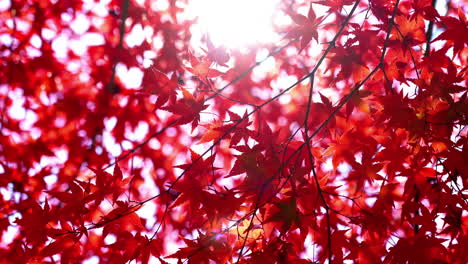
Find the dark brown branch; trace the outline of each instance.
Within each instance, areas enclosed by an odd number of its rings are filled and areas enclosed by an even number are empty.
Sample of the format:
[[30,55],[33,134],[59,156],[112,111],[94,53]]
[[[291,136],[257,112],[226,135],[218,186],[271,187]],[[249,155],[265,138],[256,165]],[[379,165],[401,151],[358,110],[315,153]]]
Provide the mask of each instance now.
[[[430,46],[433,34],[434,21],[431,20],[428,25],[428,28],[426,34],[426,45],[424,55],[426,58],[430,53]],[[432,0],[431,6],[435,8],[437,1],[438,0]]]
[[[122,8],[121,13],[121,18],[119,32],[119,40],[117,48],[119,54],[120,54],[123,48],[123,44],[125,32],[125,24],[128,16],[128,12],[130,1],[131,0],[123,0]],[[119,92],[116,85],[115,81],[116,75],[116,68],[118,61],[118,57],[115,57],[113,61],[111,77],[111,79],[107,87],[108,91],[112,94],[115,94]]]

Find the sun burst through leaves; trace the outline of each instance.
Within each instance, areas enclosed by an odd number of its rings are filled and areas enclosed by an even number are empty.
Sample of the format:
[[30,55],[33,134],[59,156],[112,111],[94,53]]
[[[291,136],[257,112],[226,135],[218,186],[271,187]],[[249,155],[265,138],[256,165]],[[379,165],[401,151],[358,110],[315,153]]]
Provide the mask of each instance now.
[[198,23],[194,30],[196,34],[208,35],[216,45],[220,45],[231,48],[240,48],[253,45],[260,43],[271,43],[278,40],[278,34],[275,33],[273,20],[278,11],[278,0],[196,0],[190,3],[190,11],[198,17]]

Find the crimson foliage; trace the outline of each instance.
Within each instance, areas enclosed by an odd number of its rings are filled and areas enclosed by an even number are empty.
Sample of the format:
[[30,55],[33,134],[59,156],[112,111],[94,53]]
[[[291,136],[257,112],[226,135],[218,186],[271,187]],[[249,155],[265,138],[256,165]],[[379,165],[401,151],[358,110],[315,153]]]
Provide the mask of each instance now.
[[[446,10],[436,10],[436,1],[422,0],[360,0],[281,1],[277,8],[280,15],[290,18],[290,24],[276,27],[283,40],[273,44],[260,44],[241,49],[224,47],[205,36],[199,48],[191,42],[194,20],[185,15],[187,0],[169,0],[165,8],[156,7],[159,0],[87,1],[3,0],[0,15],[0,96],[1,100],[0,171],[0,258],[3,263],[75,263],[87,260],[114,263],[138,262],[149,263],[468,263],[467,213],[468,165],[468,100],[467,95],[468,25],[465,13],[466,1],[448,2]],[[140,31],[139,42],[128,37]]]

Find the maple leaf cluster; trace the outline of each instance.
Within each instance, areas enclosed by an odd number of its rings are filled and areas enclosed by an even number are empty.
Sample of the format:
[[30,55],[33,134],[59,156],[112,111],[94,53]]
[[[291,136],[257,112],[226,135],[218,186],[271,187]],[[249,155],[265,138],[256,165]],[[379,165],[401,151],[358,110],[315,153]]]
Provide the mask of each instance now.
[[191,1],[112,0],[108,1],[47,1],[9,0],[0,3],[0,263],[203,263],[468,263],[468,74],[468,30],[466,1],[448,0],[444,9],[438,0],[355,0],[279,1],[277,8],[280,23],[274,27],[281,41],[231,49],[207,36],[193,42],[197,19],[185,14]]

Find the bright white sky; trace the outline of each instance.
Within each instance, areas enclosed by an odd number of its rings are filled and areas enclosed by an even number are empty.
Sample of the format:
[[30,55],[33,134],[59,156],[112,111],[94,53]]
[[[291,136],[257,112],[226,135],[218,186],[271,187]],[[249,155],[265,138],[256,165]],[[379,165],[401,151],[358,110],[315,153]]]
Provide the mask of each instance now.
[[280,0],[194,0],[189,2],[187,12],[189,16],[199,17],[198,24],[191,29],[194,34],[209,34],[215,45],[222,45],[231,48],[237,48],[250,45],[257,43],[274,42],[279,36],[273,31],[273,20],[274,14],[278,11],[277,6]]

